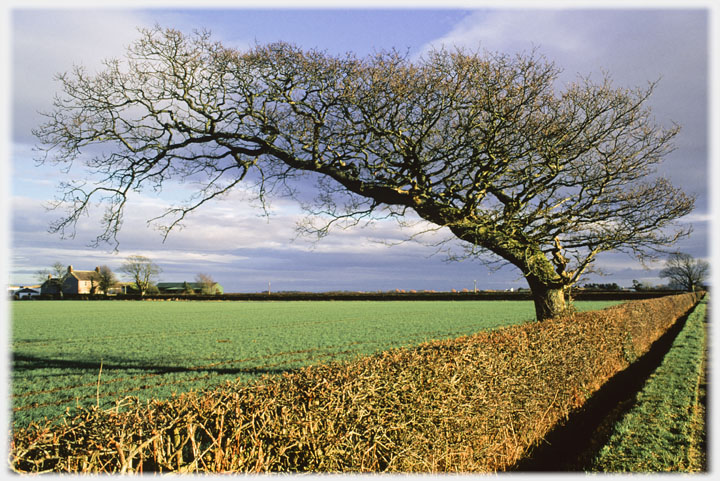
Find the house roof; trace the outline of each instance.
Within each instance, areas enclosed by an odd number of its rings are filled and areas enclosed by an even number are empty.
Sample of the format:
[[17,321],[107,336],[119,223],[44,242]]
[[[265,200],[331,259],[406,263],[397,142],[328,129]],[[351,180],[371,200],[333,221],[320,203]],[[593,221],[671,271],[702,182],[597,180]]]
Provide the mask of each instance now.
[[74,271],[70,272],[70,276],[74,277],[79,280],[85,281],[89,281],[94,279],[98,272],[94,271],[84,271],[72,270]]
[[[194,282],[162,282],[157,284],[157,288],[167,289],[180,288],[184,288],[186,285],[194,289],[198,289],[202,288],[202,284]],[[216,284],[218,283],[213,283]]]
[[37,289],[25,287],[16,291],[16,293],[39,293]]

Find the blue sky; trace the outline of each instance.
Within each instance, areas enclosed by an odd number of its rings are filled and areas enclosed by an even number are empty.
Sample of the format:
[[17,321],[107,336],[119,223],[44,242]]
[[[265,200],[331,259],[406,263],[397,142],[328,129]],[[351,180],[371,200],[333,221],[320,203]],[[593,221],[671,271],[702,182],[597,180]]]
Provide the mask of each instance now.
[[[208,9],[186,4],[150,4],[152,9],[115,7],[91,10],[86,2],[53,9],[42,3],[28,10],[28,2],[8,8],[6,20],[7,139],[3,161],[3,212],[10,213],[5,220],[6,274],[10,283],[34,284],[36,272],[58,261],[82,270],[105,264],[116,270],[127,255],[140,254],[153,258],[163,269],[161,281],[192,280],[198,272],[209,273],[230,292],[258,292],[272,282],[273,290],[352,290],[427,289],[444,290],[470,288],[500,289],[526,286],[518,271],[508,267],[495,271],[476,261],[449,263],[434,248],[415,243],[399,243],[409,235],[393,222],[380,222],[369,228],[335,232],[317,244],[296,236],[295,227],[303,214],[293,201],[275,199],[271,218],[266,220],[241,191],[204,208],[189,220],[185,229],[171,234],[167,241],[145,222],[187,193],[187,186],[168,186],[161,197],[148,193],[137,194],[128,210],[118,252],[86,246],[99,233],[92,215],[79,224],[76,238],[64,240],[47,232],[47,226],[59,213],[44,210],[63,174],[55,167],[34,165],[32,129],[42,121],[37,111],[48,110],[57,87],[52,77],[78,63],[94,70],[103,58],[122,56],[123,49],[137,37],[137,28],[158,25],[188,32],[203,28],[211,30],[215,39],[237,48],[279,40],[340,54],[350,51],[362,56],[393,47],[414,57],[434,46],[453,45],[507,52],[526,51],[534,47],[564,70],[561,83],[608,70],[618,86],[636,87],[661,79],[650,104],[659,123],[679,122],[683,129],[676,142],[677,149],[665,160],[661,173],[698,198],[695,212],[682,221],[692,223],[696,232],[676,247],[697,257],[708,257],[711,210],[708,124],[710,47],[709,10],[645,2],[650,8],[616,8],[627,3],[591,3],[592,9],[564,8],[578,3],[536,3],[501,9],[497,3],[375,3],[334,10],[321,3],[292,10],[282,3],[271,9],[248,8],[237,2]],[[597,265],[607,276],[591,276],[588,281],[630,285],[633,279],[657,284],[661,262],[644,267],[625,255],[609,254],[601,257]],[[83,176],[81,165],[75,165],[69,176]],[[705,7],[711,3],[685,2],[683,6]]]

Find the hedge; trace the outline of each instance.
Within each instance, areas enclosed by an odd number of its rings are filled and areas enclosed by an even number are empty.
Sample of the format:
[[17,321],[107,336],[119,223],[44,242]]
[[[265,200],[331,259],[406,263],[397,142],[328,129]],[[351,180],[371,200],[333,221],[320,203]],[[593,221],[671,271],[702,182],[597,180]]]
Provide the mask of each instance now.
[[17,472],[249,472],[493,472],[507,470],[531,451],[557,423],[563,421],[609,378],[629,365],[698,301],[694,294],[631,302],[596,312],[577,313],[569,317],[511,327],[450,340],[428,342],[416,348],[396,349],[351,362],[313,366],[280,376],[263,378],[253,384],[231,383],[213,391],[187,393],[168,400],[155,400],[144,404],[130,397],[118,403],[116,410],[80,409],[62,425],[36,424],[12,432],[10,465]]

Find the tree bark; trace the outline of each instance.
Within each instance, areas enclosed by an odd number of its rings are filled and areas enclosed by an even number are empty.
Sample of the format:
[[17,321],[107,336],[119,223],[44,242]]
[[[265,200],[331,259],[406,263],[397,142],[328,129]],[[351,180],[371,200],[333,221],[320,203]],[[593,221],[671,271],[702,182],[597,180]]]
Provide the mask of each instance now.
[[540,282],[527,279],[529,284],[535,307],[537,321],[542,321],[563,315],[567,309],[565,294],[565,287],[556,287],[548,286]]

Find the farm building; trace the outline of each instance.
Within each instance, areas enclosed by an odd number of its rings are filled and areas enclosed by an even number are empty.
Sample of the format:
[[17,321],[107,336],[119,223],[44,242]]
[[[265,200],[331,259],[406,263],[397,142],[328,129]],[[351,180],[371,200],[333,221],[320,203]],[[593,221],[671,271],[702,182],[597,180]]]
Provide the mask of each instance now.
[[61,279],[57,278],[54,278],[50,275],[48,275],[48,279],[41,285],[40,290],[42,295],[56,295],[62,293],[62,286]]
[[[157,284],[157,287],[160,293],[169,294],[179,294],[192,293],[199,294],[203,292],[203,284],[195,282],[162,282]],[[211,290],[212,294],[223,294],[224,291],[222,286],[217,283],[213,283]]]
[[40,295],[40,291],[39,286],[32,286],[28,287],[22,286],[17,287],[9,287],[8,292],[10,296],[15,299],[22,299],[35,297]]
[[125,294],[132,293],[135,289],[135,282],[118,282],[108,289],[108,294],[111,295]]
[[62,280],[48,276],[48,279],[42,284],[41,289],[42,294],[58,294],[62,292],[62,294],[94,294],[97,289],[99,272],[99,266],[92,271],[80,271],[73,269],[73,266],[68,266],[68,270]]

